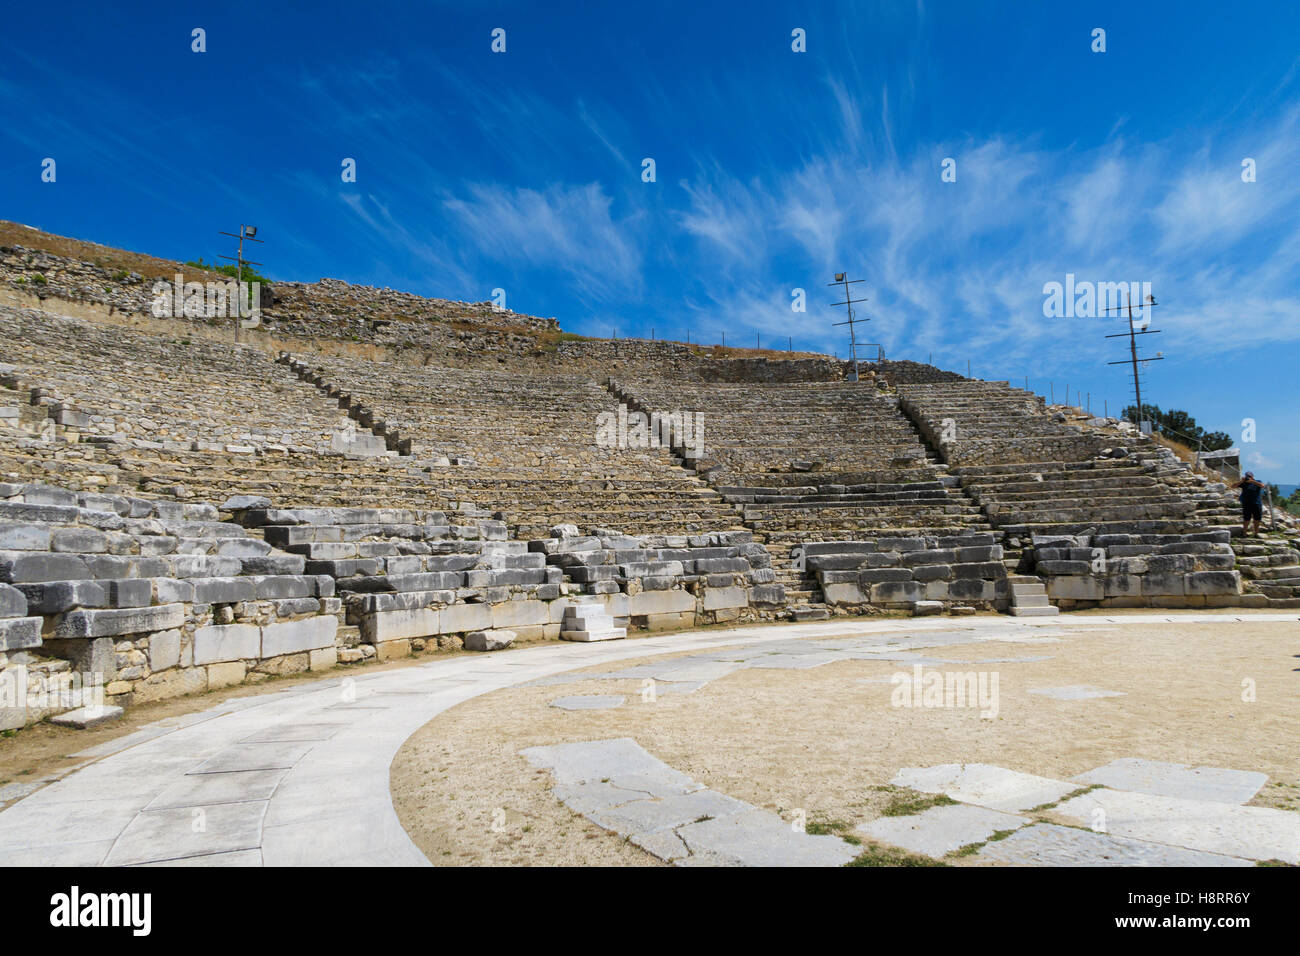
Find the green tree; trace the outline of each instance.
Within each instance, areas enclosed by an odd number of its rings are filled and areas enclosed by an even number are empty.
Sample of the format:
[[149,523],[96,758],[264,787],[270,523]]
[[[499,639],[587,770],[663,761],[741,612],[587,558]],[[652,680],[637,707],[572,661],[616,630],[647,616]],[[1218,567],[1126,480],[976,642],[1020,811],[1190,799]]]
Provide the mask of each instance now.
[[[1154,430],[1165,437],[1204,451],[1212,451],[1230,448],[1233,444],[1231,436],[1227,433],[1218,431],[1205,431],[1190,414],[1183,410],[1173,409],[1166,411],[1153,404],[1143,403],[1143,417],[1153,423]],[[1122,417],[1134,423],[1138,422],[1136,405],[1130,405],[1122,410]]]

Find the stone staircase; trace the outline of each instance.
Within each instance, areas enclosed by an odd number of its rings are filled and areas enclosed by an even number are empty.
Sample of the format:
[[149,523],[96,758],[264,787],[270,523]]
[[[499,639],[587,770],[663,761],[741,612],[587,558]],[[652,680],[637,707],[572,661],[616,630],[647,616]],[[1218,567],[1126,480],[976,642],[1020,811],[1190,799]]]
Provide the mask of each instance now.
[[1011,599],[1010,613],[1014,616],[1055,616],[1059,614],[1059,609],[1050,604],[1046,589],[1041,579],[1032,575],[1010,575],[1008,579]]
[[1300,541],[1270,536],[1266,537],[1235,537],[1231,544],[1247,595],[1262,596],[1261,606],[1277,608],[1300,608]]

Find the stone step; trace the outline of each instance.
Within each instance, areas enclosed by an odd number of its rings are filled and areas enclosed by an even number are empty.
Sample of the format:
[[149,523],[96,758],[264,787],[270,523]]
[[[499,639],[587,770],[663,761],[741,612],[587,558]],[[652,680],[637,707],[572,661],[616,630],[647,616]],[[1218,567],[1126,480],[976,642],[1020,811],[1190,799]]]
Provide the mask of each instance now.
[[796,622],[816,621],[829,619],[831,615],[829,608],[819,604],[809,604],[800,606],[796,606],[790,609],[791,618]]
[[1059,615],[1059,609],[1053,606],[1043,607],[1035,607],[1033,606],[1027,607],[1014,606],[1010,608],[1010,613],[1014,616],[1039,617],[1054,616]]

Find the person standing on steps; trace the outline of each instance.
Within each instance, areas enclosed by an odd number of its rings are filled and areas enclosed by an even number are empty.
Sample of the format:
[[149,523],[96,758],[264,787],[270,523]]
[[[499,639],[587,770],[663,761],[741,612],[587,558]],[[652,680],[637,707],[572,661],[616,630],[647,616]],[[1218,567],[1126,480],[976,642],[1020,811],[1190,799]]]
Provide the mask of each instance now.
[[1255,536],[1259,536],[1262,517],[1262,496],[1266,486],[1254,478],[1253,472],[1247,471],[1241,481],[1230,487],[1234,489],[1241,488],[1240,500],[1242,508],[1243,536],[1250,536],[1249,527],[1253,519],[1255,527]]

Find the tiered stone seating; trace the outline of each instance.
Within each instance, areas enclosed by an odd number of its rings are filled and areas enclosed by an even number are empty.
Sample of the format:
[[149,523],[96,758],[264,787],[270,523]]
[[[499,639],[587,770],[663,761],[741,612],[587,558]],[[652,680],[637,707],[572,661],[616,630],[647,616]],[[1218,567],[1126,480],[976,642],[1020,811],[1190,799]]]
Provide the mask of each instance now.
[[900,406],[950,466],[1076,460],[1091,458],[1113,441],[1059,421],[1046,413],[1044,399],[1030,392],[1010,387],[1008,383],[965,380],[953,382],[899,384]]
[[530,550],[546,554],[547,564],[564,571],[565,576],[585,593],[610,596],[609,606],[616,621],[625,620],[654,629],[736,621],[749,607],[777,607],[785,603],[784,587],[777,583],[768,551],[746,531],[717,532],[704,535],[649,536],[645,538],[581,536],[571,527],[561,536],[530,542]]
[[1195,480],[1171,452],[1136,434],[1127,437],[1068,424],[1064,413],[1049,415],[1042,398],[1002,382],[965,381],[900,384],[901,405],[946,460],[962,486],[984,510],[990,523],[1006,535],[1009,543],[1027,545],[1034,535],[1092,533],[1183,534],[1229,523],[1221,486]]
[[597,444],[598,414],[616,413],[617,403],[604,386],[581,376],[530,377],[511,373],[363,362],[314,355],[307,364],[343,401],[361,409],[406,443],[448,503],[468,502],[502,513],[519,537],[539,537],[556,524],[575,523],[584,531],[612,530],[624,534],[700,533],[739,528],[739,515],[713,490],[674,462],[668,448],[608,448]]
[[336,435],[356,426],[258,348],[220,343],[197,337],[183,339],[96,324],[35,311],[0,308],[0,335],[6,340],[6,362],[14,367],[13,376],[30,384],[36,401],[49,405],[61,425],[86,438],[111,439],[170,450],[253,453],[258,450],[323,453],[330,450]]
[[1153,475],[1142,463],[1125,459],[1098,459],[1082,461],[1056,461],[953,468],[964,489],[983,507],[992,526],[1011,536],[1060,533],[1184,533],[1205,528],[1205,521],[1198,513],[1196,503]]
[[[308,572],[331,575],[345,604],[348,623],[359,628],[361,642],[374,647],[380,659],[404,655],[432,640],[446,646],[454,635],[494,628],[511,629],[524,640],[558,637],[560,616],[548,604],[561,596],[562,570],[546,567],[544,555],[529,553],[528,542],[509,540],[505,524],[481,513],[453,514],[392,508],[277,508],[258,505],[238,512],[241,522],[259,529],[268,541],[305,558]],[[344,659],[355,659],[345,650]]]
[[397,506],[437,508],[448,505],[427,475],[386,447],[385,441],[349,418],[330,400],[259,350],[198,339],[180,341],[131,329],[110,328],[35,311],[0,308],[0,333],[16,344],[0,372],[0,478],[52,482],[69,489],[219,502],[233,495],[262,494],[304,506]]
[[[306,572],[304,558],[278,550],[221,517],[215,506],[74,491],[41,485],[0,483],[0,581],[6,585],[0,597],[6,612],[16,609],[15,590],[23,599],[22,615],[11,615],[0,629],[4,639],[4,666],[29,667],[51,657],[62,659],[109,703],[153,699],[240,682],[251,674],[265,675],[332,665],[340,604],[334,597],[333,579]],[[6,714],[6,727],[15,723],[14,714]]]
[[923,443],[906,419],[898,414],[895,400],[865,383],[826,382],[781,384],[693,384],[668,381],[614,382],[614,391],[629,398],[641,412],[696,411],[706,424],[704,456],[688,460],[699,472],[718,470],[733,475],[796,470],[811,471],[865,471],[923,466],[930,460]]
[[977,509],[933,461],[918,432],[898,410],[896,397],[879,391],[872,382],[727,385],[639,382],[615,383],[615,390],[642,411],[697,410],[704,420],[704,455],[693,463],[728,501],[741,508],[745,524],[761,537],[776,564],[778,579],[792,599],[817,603],[821,596],[816,578],[800,565],[798,548],[802,543],[901,536],[948,536],[989,527]]

